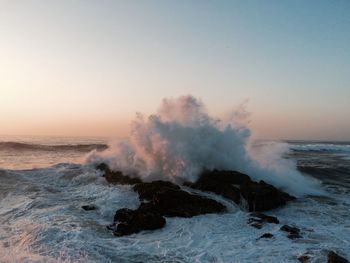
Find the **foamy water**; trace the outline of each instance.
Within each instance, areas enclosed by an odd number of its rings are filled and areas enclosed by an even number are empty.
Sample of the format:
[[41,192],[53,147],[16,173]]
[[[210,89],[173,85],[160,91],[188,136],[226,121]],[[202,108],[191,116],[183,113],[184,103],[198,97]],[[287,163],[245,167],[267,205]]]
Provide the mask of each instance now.
[[[321,197],[306,196],[290,203],[285,207],[266,213],[279,217],[280,225],[268,224],[261,229],[255,229],[247,224],[248,214],[232,203],[214,195],[209,195],[225,203],[230,208],[228,213],[217,215],[213,214],[187,218],[168,218],[165,228],[154,231],[146,231],[126,237],[115,237],[105,227],[112,222],[115,211],[120,208],[136,208],[139,203],[137,194],[131,190],[131,186],[109,186],[95,169],[78,163],[55,165],[51,167],[27,170],[14,170],[4,169],[0,170],[0,262],[257,262],[297,262],[297,257],[307,252],[311,257],[311,262],[324,262],[328,250],[333,250],[349,258],[350,202],[349,196],[350,190],[349,174],[343,173],[341,179],[332,178],[332,172],[317,177],[324,182],[321,187],[327,194]],[[339,158],[338,153],[328,153],[327,157],[321,154],[317,160],[314,152],[309,152],[309,160],[306,153],[294,151],[287,158],[292,158],[305,167],[319,168],[319,164]],[[300,227],[303,239],[290,240],[279,229],[282,224],[290,224]],[[95,211],[84,211],[80,206],[92,203],[99,208]],[[273,233],[275,237],[270,240],[256,239],[265,232]],[[349,161],[343,160],[343,166],[349,168]],[[83,157],[85,153],[77,151],[77,155]],[[64,153],[57,153],[60,157]]]

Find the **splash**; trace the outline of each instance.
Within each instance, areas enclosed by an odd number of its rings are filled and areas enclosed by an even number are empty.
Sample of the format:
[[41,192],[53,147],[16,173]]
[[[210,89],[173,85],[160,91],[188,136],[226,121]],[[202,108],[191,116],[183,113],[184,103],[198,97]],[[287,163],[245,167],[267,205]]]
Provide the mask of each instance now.
[[[195,181],[203,170],[219,169],[236,170],[247,174],[256,180],[264,180],[293,194],[299,195],[318,192],[316,183],[300,174],[296,169],[295,164],[280,157],[285,150],[276,152],[276,147],[264,148],[265,155],[257,153],[250,144],[251,131],[240,122],[235,122],[234,117],[227,121],[221,121],[210,116],[202,102],[191,95],[177,98],[163,99],[162,104],[157,113],[146,118],[143,114],[137,114],[136,119],[132,122],[130,138],[128,141],[114,143],[104,152],[92,152],[87,158],[88,163],[106,162],[114,170],[120,170],[132,176],[140,176],[145,182],[158,179],[168,180],[178,183],[186,181]],[[230,116],[243,116],[238,113]]]

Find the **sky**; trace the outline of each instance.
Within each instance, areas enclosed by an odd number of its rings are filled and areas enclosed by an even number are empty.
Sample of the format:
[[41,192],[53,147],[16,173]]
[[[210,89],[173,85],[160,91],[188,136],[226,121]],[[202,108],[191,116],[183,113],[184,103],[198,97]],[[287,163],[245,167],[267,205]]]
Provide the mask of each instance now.
[[191,94],[204,102],[210,114],[219,118],[242,103],[247,101],[247,110],[251,113],[249,125],[256,137],[270,139],[350,140],[350,0],[325,1],[321,0],[232,1],[180,0],[115,1],[67,0],[34,0],[30,1],[0,0],[0,134],[15,135],[111,136],[124,137],[128,134],[130,120],[134,118],[136,111],[148,114],[155,112],[163,98]]

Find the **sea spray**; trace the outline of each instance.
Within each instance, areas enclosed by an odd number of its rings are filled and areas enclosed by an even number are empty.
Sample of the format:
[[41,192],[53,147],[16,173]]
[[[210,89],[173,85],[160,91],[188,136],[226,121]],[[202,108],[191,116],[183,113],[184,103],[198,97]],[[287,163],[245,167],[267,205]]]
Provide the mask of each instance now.
[[138,176],[147,181],[159,179],[172,181],[176,183],[187,181],[195,181],[203,170],[222,169],[239,171],[247,174],[255,180],[263,180],[296,195],[319,193],[317,183],[309,178],[305,177],[296,170],[295,164],[281,157],[284,151],[289,149],[274,146],[269,148],[264,148],[265,154],[257,153],[250,145],[249,141],[251,133],[250,129],[241,124],[237,124],[234,119],[227,122],[221,121],[210,116],[202,102],[192,96],[188,95],[173,99],[164,99],[157,113],[146,117],[141,114],[137,114],[136,119],[132,122],[130,138],[126,141],[112,143],[108,149],[102,152],[94,151],[87,156],[87,163],[93,163],[106,162],[114,170],[119,170],[131,176]]

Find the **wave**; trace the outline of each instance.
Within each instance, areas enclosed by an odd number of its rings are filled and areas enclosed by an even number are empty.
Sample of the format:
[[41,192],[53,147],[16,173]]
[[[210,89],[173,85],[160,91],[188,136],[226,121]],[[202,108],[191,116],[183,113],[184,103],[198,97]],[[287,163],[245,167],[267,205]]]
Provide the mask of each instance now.
[[112,143],[107,151],[97,153],[93,151],[87,158],[87,163],[97,164],[102,162],[107,163],[112,170],[118,170],[128,174],[138,176],[145,181],[160,180],[168,180],[178,183],[196,181],[202,171],[215,169],[240,171],[249,175],[254,180],[263,180],[287,191],[294,195],[318,193],[319,185],[312,180],[305,177],[297,171],[294,163],[281,157],[286,149],[283,145],[273,145],[264,149],[264,154],[257,155],[249,149],[249,143],[251,132],[238,117],[244,116],[245,112],[234,112],[229,120],[221,121],[209,115],[204,104],[193,96],[189,95],[176,98],[164,99],[160,107],[156,113],[147,117],[139,113],[132,123],[129,141]]
[[0,142],[0,150],[5,151],[5,150],[18,151],[75,151],[88,152],[94,150],[98,150],[98,151],[107,149],[109,147],[105,144],[70,144],[52,145],[34,144],[19,142],[8,141],[6,142]]
[[350,153],[350,144],[346,144],[340,143],[342,144],[334,143],[311,143],[309,144],[290,144],[290,149],[294,151],[304,151],[323,152],[339,152]]

